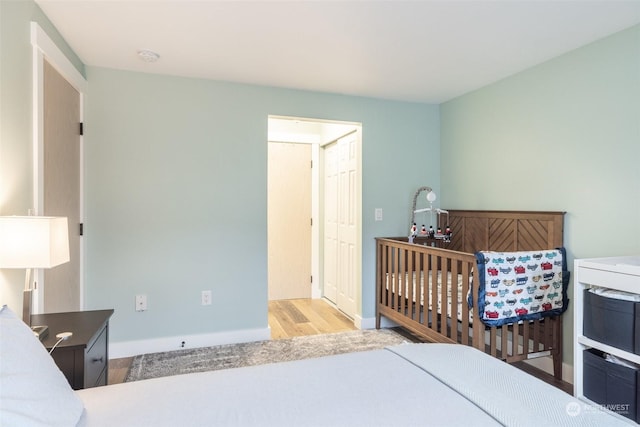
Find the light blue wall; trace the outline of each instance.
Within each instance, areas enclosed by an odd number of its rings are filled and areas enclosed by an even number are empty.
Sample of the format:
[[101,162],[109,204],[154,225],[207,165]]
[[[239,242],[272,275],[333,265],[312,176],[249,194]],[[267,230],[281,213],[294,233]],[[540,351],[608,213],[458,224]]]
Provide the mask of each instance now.
[[[33,207],[32,128],[32,49],[30,41],[30,22],[35,21],[40,25],[80,72],[84,73],[83,65],[35,3],[30,0],[0,0],[0,215],[26,215]],[[24,270],[6,270],[0,270],[0,304],[7,304],[18,313],[22,310],[22,291],[24,284]]]
[[[599,257],[640,254],[640,26],[636,26],[494,84],[441,105],[441,181],[443,205],[451,208],[565,211],[565,242],[571,266],[574,258]],[[565,361],[572,361],[572,309],[565,316]]]
[[[120,71],[87,66],[89,90],[86,112],[85,181],[86,223],[86,300],[88,308],[115,307],[111,335],[113,342],[267,327],[267,239],[266,232],[267,118],[269,114],[359,122],[363,130],[363,250],[362,317],[374,317],[374,236],[404,234],[408,226],[408,211],[414,190],[423,185],[439,186],[439,110],[437,106],[370,99]],[[147,294],[149,310],[141,314],[134,311],[135,294]],[[200,306],[200,291],[212,289],[213,305]],[[383,222],[374,222],[375,207],[384,208]]]

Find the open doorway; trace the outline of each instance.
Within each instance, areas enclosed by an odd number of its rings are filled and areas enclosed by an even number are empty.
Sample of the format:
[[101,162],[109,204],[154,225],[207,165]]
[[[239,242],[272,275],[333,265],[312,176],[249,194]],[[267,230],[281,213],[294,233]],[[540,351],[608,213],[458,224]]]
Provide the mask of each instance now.
[[33,121],[35,125],[33,135],[33,162],[34,166],[33,199],[34,214],[38,215],[67,217],[69,222],[69,238],[70,262],[53,270],[40,270],[36,275],[37,288],[34,297],[34,313],[73,311],[83,310],[82,238],[80,231],[83,215],[82,185],[83,180],[82,165],[82,150],[83,138],[78,124],[83,122],[83,109],[84,95],[87,90],[87,81],[37,23],[31,22],[31,40],[33,51]]
[[[269,300],[300,298],[296,294],[302,292],[314,299],[325,298],[352,319],[356,318],[361,296],[361,179],[361,125],[357,123],[326,121],[321,120],[270,116],[268,120],[269,165],[268,202],[268,244]],[[305,166],[310,176],[310,185],[302,183],[305,179]],[[295,255],[287,255],[288,251],[297,247]],[[284,152],[296,152],[291,156],[280,156]],[[286,200],[292,197],[296,199],[288,206]],[[305,281],[304,271],[311,271]],[[289,295],[287,287],[294,288]],[[308,192],[300,193],[305,186]],[[300,245],[309,249],[307,253]]]

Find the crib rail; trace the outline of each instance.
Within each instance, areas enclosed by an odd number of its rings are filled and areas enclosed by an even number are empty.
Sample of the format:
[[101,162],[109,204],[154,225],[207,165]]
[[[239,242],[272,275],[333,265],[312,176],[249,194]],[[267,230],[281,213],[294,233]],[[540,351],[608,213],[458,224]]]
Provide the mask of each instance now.
[[473,307],[477,306],[479,275],[474,254],[409,243],[404,238],[376,238],[376,245],[376,327],[380,327],[381,315],[402,326],[429,342],[458,343],[475,347],[493,356],[509,362],[514,362],[541,355],[552,355],[554,359],[554,375],[561,378],[561,316],[495,327],[487,327],[477,319],[473,321],[473,311],[467,304],[468,294],[473,297]]

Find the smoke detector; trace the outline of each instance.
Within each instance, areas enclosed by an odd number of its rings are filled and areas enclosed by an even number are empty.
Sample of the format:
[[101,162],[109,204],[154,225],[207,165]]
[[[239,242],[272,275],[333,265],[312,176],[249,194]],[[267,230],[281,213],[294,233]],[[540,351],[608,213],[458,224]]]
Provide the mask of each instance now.
[[153,51],[145,49],[142,49],[137,52],[138,56],[142,61],[150,63],[156,62],[160,57],[160,55]]

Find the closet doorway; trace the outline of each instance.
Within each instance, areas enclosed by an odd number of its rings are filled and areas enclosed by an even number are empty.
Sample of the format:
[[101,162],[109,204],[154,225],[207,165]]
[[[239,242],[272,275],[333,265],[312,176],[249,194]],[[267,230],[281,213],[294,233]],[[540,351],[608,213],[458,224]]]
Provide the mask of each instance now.
[[[268,120],[269,126],[269,152],[268,177],[273,182],[268,184],[268,252],[269,300],[301,298],[294,293],[285,291],[287,279],[277,279],[279,272],[293,276],[293,272],[304,271],[304,265],[310,266],[310,275],[302,287],[312,298],[324,298],[352,319],[356,318],[361,296],[361,186],[361,125],[356,123],[324,121],[320,120],[270,116]],[[310,171],[311,183],[307,188],[309,197],[298,196],[302,199],[311,201],[310,217],[304,209],[276,205],[281,191],[298,194],[300,177],[294,170],[303,171],[303,167],[295,168],[288,164],[279,164],[275,161],[278,151],[286,144],[292,152],[291,145],[306,145],[310,150],[310,159],[300,155],[299,161]],[[300,217],[294,223],[308,225],[310,240],[309,258],[306,262],[299,256],[283,257],[278,256],[288,250],[280,246],[298,237],[291,227],[281,228],[281,232],[292,235],[287,238],[274,234],[278,232],[274,224],[280,220],[271,216],[283,211]],[[303,244],[301,238],[292,243],[297,246]]]
[[56,268],[44,270],[44,312],[54,312],[77,311],[81,309],[81,299],[80,256],[81,237],[79,233],[79,225],[81,221],[81,138],[79,126],[81,122],[81,94],[45,59],[44,66],[43,171],[43,214],[47,216],[62,216],[68,218],[70,261]]
[[82,240],[80,230],[83,214],[82,186],[83,182],[82,159],[82,147],[83,139],[80,125],[83,120],[83,102],[87,87],[86,80],[40,26],[32,21],[31,26],[31,42],[33,50],[33,117],[34,129],[33,136],[34,194],[33,202],[34,214],[39,215],[64,216],[68,218],[70,261],[54,269],[40,270],[36,273],[37,286],[34,301],[34,313],[45,313],[83,310]]

